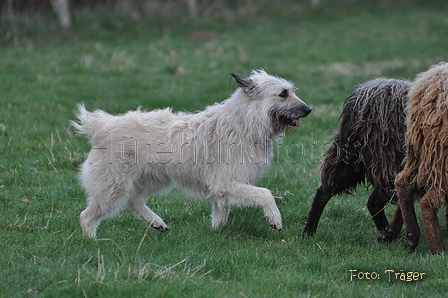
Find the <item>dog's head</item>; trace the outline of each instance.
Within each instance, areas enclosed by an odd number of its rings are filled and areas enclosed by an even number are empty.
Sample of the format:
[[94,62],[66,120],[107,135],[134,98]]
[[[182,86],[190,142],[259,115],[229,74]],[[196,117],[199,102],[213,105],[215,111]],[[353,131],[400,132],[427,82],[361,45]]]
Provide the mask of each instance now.
[[312,111],[295,93],[296,89],[292,83],[280,78],[268,74],[262,69],[257,71],[253,71],[250,77],[243,77],[232,73],[231,75],[235,78],[237,84],[245,94],[249,100],[255,102],[260,109],[260,112],[270,117],[272,126],[275,132],[286,132],[292,128],[300,126],[300,118],[305,117]]

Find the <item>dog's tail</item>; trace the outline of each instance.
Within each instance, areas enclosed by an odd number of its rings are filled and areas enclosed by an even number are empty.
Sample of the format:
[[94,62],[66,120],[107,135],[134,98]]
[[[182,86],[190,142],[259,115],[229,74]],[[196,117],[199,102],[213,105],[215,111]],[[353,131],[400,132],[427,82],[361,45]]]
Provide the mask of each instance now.
[[78,117],[78,121],[70,121],[70,124],[75,128],[78,133],[86,135],[88,139],[91,143],[94,143],[95,135],[100,132],[104,124],[106,119],[110,117],[111,115],[103,111],[99,110],[92,112],[87,111],[83,103],[77,105],[77,112],[74,114]]

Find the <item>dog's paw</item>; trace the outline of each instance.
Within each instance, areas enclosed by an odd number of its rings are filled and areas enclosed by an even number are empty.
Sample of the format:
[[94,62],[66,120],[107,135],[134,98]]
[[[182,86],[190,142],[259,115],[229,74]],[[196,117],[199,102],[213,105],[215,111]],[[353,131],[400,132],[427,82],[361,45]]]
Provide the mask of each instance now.
[[153,228],[157,230],[162,232],[165,231],[169,230],[169,228],[163,221],[160,217],[156,217],[151,220],[146,222]]
[[282,230],[282,218],[279,210],[275,204],[271,204],[264,208],[264,212],[268,223],[272,228],[277,230],[280,231]]
[[169,230],[169,227],[165,225],[161,226],[159,226],[151,225],[152,228],[154,228],[159,231],[162,232]]
[[280,231],[282,230],[282,222],[280,214],[279,213],[272,217],[267,217],[267,221],[268,223],[272,228],[277,230]]
[[280,219],[276,218],[275,220],[271,219],[268,219],[268,223],[271,227],[272,228],[277,230],[280,231],[282,230],[282,222],[280,217]]

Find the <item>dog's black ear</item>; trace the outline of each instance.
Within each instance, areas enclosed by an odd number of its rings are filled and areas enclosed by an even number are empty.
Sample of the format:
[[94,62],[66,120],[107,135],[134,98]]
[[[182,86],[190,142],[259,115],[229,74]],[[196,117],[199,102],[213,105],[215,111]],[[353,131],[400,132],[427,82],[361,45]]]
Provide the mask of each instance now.
[[235,79],[239,87],[247,94],[252,97],[254,95],[254,91],[255,91],[258,85],[257,83],[252,80],[252,79],[240,76],[233,73],[230,73]]

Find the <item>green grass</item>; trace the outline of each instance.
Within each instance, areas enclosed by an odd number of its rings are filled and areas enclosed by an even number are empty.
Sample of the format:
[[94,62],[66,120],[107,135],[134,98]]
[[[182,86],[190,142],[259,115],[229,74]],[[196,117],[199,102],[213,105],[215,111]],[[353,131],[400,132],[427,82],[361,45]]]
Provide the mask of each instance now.
[[[132,19],[127,12],[111,14],[106,10],[77,10],[74,28],[67,32],[60,31],[50,16],[25,17],[1,28],[0,89],[0,297],[344,297],[444,296],[448,282],[446,255],[430,255],[424,233],[415,254],[407,254],[401,240],[387,245],[376,244],[377,232],[365,206],[370,191],[360,188],[355,196],[334,197],[325,210],[315,237],[302,240],[301,235],[315,191],[319,185],[318,156],[326,149],[336,129],[342,103],[354,86],[379,76],[412,79],[433,64],[448,59],[448,21],[446,4],[389,7],[381,1],[383,10],[370,7],[325,6],[313,11],[301,4],[295,4],[289,9],[279,6],[244,4],[238,9],[230,6],[206,9],[199,20],[190,20],[181,10],[145,9],[140,19]],[[83,100],[89,110],[99,108],[115,114],[142,106],[146,110],[169,106],[179,111],[195,111],[226,98],[234,91],[235,85],[228,74],[233,72],[244,76],[257,67],[292,81],[299,87],[297,94],[314,110],[307,119],[276,148],[276,156],[270,172],[258,185],[271,189],[283,216],[284,231],[277,232],[269,228],[259,208],[233,208],[226,228],[220,232],[212,231],[210,221],[211,202],[191,200],[177,190],[167,195],[148,198],[148,204],[172,229],[160,234],[126,211],[114,218],[103,221],[98,230],[98,241],[82,237],[78,221],[80,212],[85,208],[85,194],[77,182],[77,168],[90,150],[86,140],[75,134],[68,121],[74,118],[75,105]],[[385,270],[425,272],[423,280],[410,282],[387,278]],[[380,280],[350,280],[350,270],[380,273]],[[192,40],[187,37],[198,30],[214,30],[219,38],[208,40]],[[391,217],[393,206],[388,206],[386,212]]]

